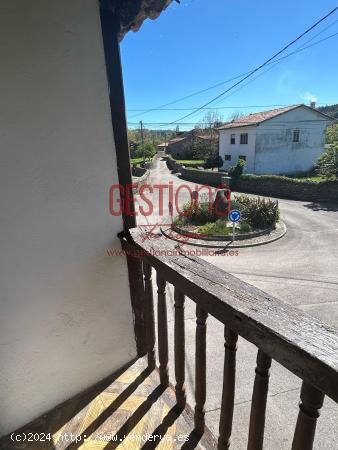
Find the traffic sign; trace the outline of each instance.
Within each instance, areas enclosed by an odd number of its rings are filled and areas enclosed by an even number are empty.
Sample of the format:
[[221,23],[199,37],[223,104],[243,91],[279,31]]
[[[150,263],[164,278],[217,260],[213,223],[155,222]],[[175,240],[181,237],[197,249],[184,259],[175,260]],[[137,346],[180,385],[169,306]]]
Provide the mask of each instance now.
[[241,218],[241,212],[239,211],[240,210],[235,209],[231,210],[228,217],[230,221],[234,223],[238,222]]

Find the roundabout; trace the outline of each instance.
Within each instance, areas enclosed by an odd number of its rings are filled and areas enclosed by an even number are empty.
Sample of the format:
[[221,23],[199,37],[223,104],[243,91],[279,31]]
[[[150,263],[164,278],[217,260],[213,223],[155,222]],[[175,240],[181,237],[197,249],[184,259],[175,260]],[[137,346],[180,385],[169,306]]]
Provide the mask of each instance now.
[[161,231],[164,236],[170,239],[178,242],[182,244],[202,247],[217,248],[242,248],[258,246],[274,242],[282,238],[286,234],[287,228],[283,221],[279,221],[276,226],[272,228],[235,236],[235,240],[233,241],[231,236],[224,236],[210,235],[206,236],[174,225],[165,227],[161,227]]

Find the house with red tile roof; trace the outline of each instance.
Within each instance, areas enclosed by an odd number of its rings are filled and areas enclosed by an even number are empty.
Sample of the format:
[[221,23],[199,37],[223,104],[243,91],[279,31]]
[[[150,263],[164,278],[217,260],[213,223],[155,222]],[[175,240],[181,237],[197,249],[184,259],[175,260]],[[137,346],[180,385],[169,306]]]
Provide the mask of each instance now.
[[[176,137],[172,139],[167,143],[166,148],[167,153],[171,154],[174,158],[181,159],[187,159],[193,157],[193,144],[196,142],[205,142],[205,143],[213,141],[215,144],[217,150],[218,136],[217,132],[207,134],[196,130],[192,130]],[[161,143],[158,147],[160,148],[165,146]]]
[[313,107],[300,104],[256,113],[241,117],[218,128],[219,134],[219,154],[224,162],[222,169],[226,170],[231,166],[236,165],[240,158],[246,161],[245,171],[249,173],[264,174],[290,174],[309,171],[314,165],[318,157],[325,150],[325,128],[335,120],[331,117],[320,112]]

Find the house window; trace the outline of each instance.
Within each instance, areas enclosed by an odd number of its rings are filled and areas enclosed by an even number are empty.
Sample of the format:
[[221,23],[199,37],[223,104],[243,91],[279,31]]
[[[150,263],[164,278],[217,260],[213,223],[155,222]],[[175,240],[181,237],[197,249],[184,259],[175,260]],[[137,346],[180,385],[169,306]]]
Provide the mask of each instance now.
[[240,144],[248,144],[248,133],[243,133],[241,134],[240,135]]
[[231,161],[231,155],[230,154],[226,154],[225,156],[224,154],[224,160],[227,161]]
[[299,129],[295,129],[294,131],[293,129],[293,142],[299,142],[300,138],[300,131]]
[[238,158],[239,160],[243,160],[246,161],[246,156],[244,155],[239,155]]
[[235,134],[231,134],[230,137],[230,144],[235,144],[235,139],[236,141],[235,137],[236,135]]

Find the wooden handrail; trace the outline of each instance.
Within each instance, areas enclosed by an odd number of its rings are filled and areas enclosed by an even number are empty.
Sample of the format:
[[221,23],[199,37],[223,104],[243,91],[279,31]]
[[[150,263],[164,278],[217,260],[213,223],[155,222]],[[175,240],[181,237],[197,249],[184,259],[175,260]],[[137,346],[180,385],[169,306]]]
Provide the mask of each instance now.
[[197,257],[185,256],[176,243],[163,237],[151,238],[140,227],[130,230],[132,241],[124,237],[121,241],[124,250],[140,257],[160,272],[165,279],[198,304],[207,312],[241,336],[254,344],[265,353],[302,379],[313,385],[338,403],[338,331],[330,326],[288,304],[281,301]]
[[186,402],[185,387],[184,305],[186,296],[196,303],[197,322],[196,331],[195,432],[201,435],[204,430],[204,405],[206,397],[206,322],[209,313],[225,325],[225,349],[222,400],[218,449],[229,449],[234,405],[236,359],[237,337],[241,336],[258,347],[256,374],[252,400],[248,445],[249,450],[263,450],[266,404],[268,395],[269,371],[272,359],[278,362],[302,380],[301,402],[292,446],[293,450],[312,450],[316,427],[325,394],[338,403],[338,331],[322,322],[244,282],[201,259],[188,254],[179,244],[159,235],[152,235],[139,228],[130,230],[128,237],[120,235],[122,247],[127,254],[142,259],[144,271],[144,302],[147,321],[147,334],[148,364],[150,369],[154,369],[155,347],[153,304],[151,281],[151,266],[157,271],[159,318],[158,328],[161,384],[166,387],[168,383],[167,361],[167,335],[165,297],[165,282],[171,283],[175,289],[175,334],[174,345],[175,359],[176,395],[178,406],[183,408]]

